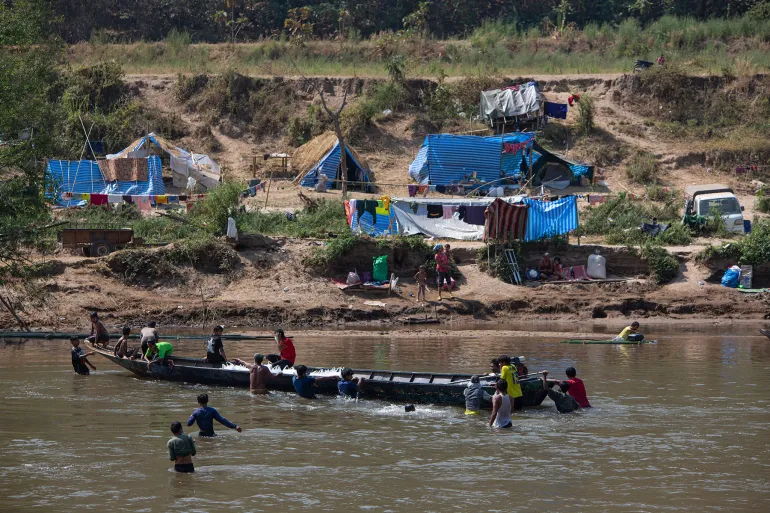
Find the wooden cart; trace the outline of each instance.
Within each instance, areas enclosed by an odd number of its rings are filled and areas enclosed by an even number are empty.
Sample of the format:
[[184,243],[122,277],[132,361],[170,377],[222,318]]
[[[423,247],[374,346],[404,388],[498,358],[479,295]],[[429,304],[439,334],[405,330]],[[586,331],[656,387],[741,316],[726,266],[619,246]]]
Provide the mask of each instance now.
[[84,256],[101,257],[106,256],[117,249],[121,249],[130,246],[137,246],[143,244],[143,240],[139,238],[135,239],[133,229],[129,228],[110,229],[90,228],[68,228],[59,232],[58,238],[61,243],[63,248],[82,248]]

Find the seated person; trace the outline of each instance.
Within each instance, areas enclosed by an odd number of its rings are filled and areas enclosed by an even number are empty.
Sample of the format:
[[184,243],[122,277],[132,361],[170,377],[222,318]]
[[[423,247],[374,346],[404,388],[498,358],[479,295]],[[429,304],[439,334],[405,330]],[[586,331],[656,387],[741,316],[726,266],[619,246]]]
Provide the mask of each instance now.
[[363,386],[364,378],[353,378],[353,371],[349,368],[344,368],[341,373],[342,380],[338,384],[338,389],[340,396],[346,397],[357,398]]
[[134,356],[135,349],[128,347],[128,340],[131,332],[131,328],[129,326],[125,326],[122,330],[122,336],[117,342],[114,349],[114,355],[122,358]]
[[561,280],[565,279],[565,272],[566,270],[562,264],[559,257],[555,257],[553,260],[553,277],[556,279]]
[[615,341],[641,341],[644,339],[644,335],[639,332],[640,326],[639,322],[635,321],[631,325],[624,328],[618,336],[613,339]]
[[540,280],[546,280],[553,279],[554,271],[554,265],[549,253],[545,253],[543,257],[538,264],[538,269],[537,269],[540,274]]
[[266,359],[274,366],[276,366],[282,369],[293,366],[296,358],[296,351],[291,338],[285,336],[284,330],[281,328],[274,329],[274,336],[279,354],[267,354]]
[[543,386],[549,398],[553,400],[559,413],[570,413],[580,409],[580,406],[576,400],[567,393],[570,387],[570,383],[566,381],[547,381],[548,370],[542,370],[542,376]]

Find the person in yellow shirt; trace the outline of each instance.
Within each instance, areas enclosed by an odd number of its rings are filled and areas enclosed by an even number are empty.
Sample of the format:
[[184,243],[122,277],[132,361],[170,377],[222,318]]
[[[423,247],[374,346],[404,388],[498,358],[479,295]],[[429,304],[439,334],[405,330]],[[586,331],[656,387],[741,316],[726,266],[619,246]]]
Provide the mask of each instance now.
[[617,341],[639,341],[643,340],[644,336],[639,332],[640,326],[639,322],[635,321],[631,325],[624,328],[621,332],[614,340]]
[[521,410],[523,406],[523,395],[519,381],[517,369],[512,366],[512,361],[510,357],[506,355],[502,355],[498,359],[501,369],[500,379],[507,381],[507,391],[513,402],[513,410]]

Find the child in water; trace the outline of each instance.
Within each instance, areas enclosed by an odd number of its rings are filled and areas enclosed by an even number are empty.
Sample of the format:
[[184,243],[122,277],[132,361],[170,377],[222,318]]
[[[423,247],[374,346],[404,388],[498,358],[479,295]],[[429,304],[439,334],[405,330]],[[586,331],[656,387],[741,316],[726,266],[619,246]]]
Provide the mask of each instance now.
[[417,302],[420,302],[422,297],[423,302],[426,298],[427,280],[427,275],[425,266],[421,265],[417,273],[414,277],[418,284]]
[[90,374],[88,367],[96,371],[96,369],[87,359],[88,356],[95,354],[94,352],[84,353],[83,349],[79,347],[80,341],[78,337],[71,337],[70,339],[72,346],[71,354],[73,367],[76,373],[83,375],[87,375]]

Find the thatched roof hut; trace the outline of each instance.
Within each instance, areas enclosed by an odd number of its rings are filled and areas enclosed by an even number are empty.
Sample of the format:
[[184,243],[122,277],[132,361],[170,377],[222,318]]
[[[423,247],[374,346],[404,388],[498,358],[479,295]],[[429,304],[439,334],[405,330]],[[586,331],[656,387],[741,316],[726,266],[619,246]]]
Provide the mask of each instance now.
[[[291,161],[292,169],[297,173],[294,183],[310,187],[316,184],[319,173],[327,176],[327,188],[331,189],[338,188],[341,179],[339,175],[340,167],[340,148],[336,135],[332,132],[325,132],[302,146],[293,153]],[[370,190],[374,181],[374,176],[368,164],[352,146],[346,145],[347,155],[347,181],[354,187],[360,187],[365,190]]]

